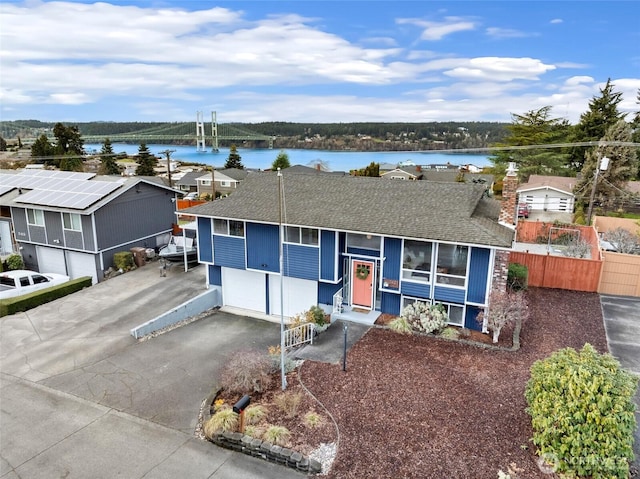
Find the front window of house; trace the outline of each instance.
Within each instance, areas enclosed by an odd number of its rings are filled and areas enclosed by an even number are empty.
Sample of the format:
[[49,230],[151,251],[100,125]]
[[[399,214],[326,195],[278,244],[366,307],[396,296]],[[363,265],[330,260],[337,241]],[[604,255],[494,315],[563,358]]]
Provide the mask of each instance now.
[[438,301],[434,302],[429,299],[409,297],[410,296],[402,296],[402,308],[401,313],[408,306],[416,302],[421,302],[429,305],[433,304],[437,304],[443,307],[448,316],[448,324],[456,326],[464,326],[464,307],[461,305],[440,302]]
[[348,233],[347,236],[347,248],[356,248],[373,250],[378,251],[380,250],[380,243],[381,239],[380,236],[373,235],[369,234],[365,235],[364,234]]
[[79,214],[71,213],[63,213],[63,225],[64,229],[69,230],[78,231],[82,231],[81,222],[81,217]]
[[233,220],[219,219],[214,219],[214,234],[225,235],[231,236],[244,237],[244,222],[240,221]]
[[437,283],[439,284],[456,286],[460,287],[464,287],[467,273],[468,246],[449,244],[439,244],[437,256]]
[[211,180],[200,180],[202,186],[211,186]]
[[223,187],[231,187],[231,183],[230,181],[226,181],[222,180],[224,181],[220,181],[220,186]]
[[291,226],[287,226],[285,229],[285,236],[284,241],[290,243],[307,245],[316,246],[318,245],[318,229],[312,228],[297,227]]
[[29,225],[44,226],[44,215],[42,210],[27,209],[27,220]]
[[433,244],[429,242],[410,240],[405,240],[403,251],[403,268],[402,275],[403,279],[422,282],[429,282],[432,260],[432,254]]

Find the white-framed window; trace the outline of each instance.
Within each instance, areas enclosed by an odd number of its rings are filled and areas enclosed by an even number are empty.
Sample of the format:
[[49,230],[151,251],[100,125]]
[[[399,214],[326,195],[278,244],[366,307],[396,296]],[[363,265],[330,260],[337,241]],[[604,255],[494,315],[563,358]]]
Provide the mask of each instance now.
[[226,180],[221,180],[220,182],[220,186],[223,187],[231,187],[231,182]]
[[406,180],[407,178],[403,176],[391,176],[390,178],[393,180]]
[[44,219],[44,212],[41,210],[31,209],[27,209],[27,221],[29,225],[40,226],[45,226]]
[[430,305],[433,303],[430,299],[413,297],[407,296],[402,296],[401,309],[401,313],[403,312],[406,307],[416,302],[421,302]]
[[284,234],[284,242],[298,244],[309,245],[314,246],[318,246],[319,242],[318,241],[319,234],[318,229],[312,228],[297,227],[291,226],[286,226]]
[[201,185],[204,186],[211,186],[211,180],[200,180]]
[[449,319],[448,324],[463,327],[464,325],[464,306],[456,304],[437,302],[444,307],[448,315]]
[[67,230],[82,231],[81,220],[81,215],[74,213],[63,213],[63,228]]
[[367,249],[374,250],[380,250],[381,238],[382,237],[374,235],[366,234],[368,235],[353,233],[347,233],[347,247]]
[[214,219],[214,234],[233,236],[240,237],[245,237],[244,226],[244,222],[240,221],[233,220],[219,219]]
[[438,247],[437,257],[436,282],[440,284],[460,287],[464,287],[466,281],[468,256],[469,250],[468,246],[449,244],[439,244]]
[[408,280],[422,282],[430,282],[431,277],[433,244],[430,242],[410,240],[404,240],[403,249],[403,257],[402,276],[403,280]]

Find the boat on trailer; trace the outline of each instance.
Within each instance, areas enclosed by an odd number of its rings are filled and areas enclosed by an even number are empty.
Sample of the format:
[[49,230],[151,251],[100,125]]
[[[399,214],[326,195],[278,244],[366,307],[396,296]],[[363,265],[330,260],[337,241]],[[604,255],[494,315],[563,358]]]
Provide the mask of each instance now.
[[[197,242],[195,236],[190,235],[171,235],[170,239],[168,244],[160,248],[158,254],[160,259],[168,262],[177,263],[185,263],[185,249],[186,251],[186,259],[187,263],[195,263],[198,261],[197,250]],[[187,234],[191,233],[191,231],[187,231]]]

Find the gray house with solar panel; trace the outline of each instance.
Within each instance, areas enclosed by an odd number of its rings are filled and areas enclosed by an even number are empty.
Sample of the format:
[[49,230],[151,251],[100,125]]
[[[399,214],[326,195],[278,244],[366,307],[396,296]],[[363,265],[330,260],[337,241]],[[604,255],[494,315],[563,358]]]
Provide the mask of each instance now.
[[505,254],[511,247],[514,231],[498,222],[501,204],[485,195],[485,185],[415,181],[387,181],[377,178],[323,175],[289,174],[284,170],[282,178],[267,172],[249,175],[238,190],[228,197],[184,210],[197,218],[199,261],[207,266],[207,280],[210,288],[220,288],[223,309],[249,311],[262,315],[291,316],[318,305],[334,316],[371,324],[382,313],[398,315],[405,306],[417,301],[441,304],[448,312],[450,324],[479,330],[476,315],[487,306],[490,289],[506,272]]
[[65,274],[73,277],[92,276],[94,283],[103,279],[105,271],[113,265],[113,253],[127,251],[134,247],[155,248],[168,242],[175,219],[176,191],[153,178],[106,176],[97,176],[91,173],[83,173],[41,170],[25,170],[20,172],[0,173],[0,244],[4,253],[20,251],[27,269]]

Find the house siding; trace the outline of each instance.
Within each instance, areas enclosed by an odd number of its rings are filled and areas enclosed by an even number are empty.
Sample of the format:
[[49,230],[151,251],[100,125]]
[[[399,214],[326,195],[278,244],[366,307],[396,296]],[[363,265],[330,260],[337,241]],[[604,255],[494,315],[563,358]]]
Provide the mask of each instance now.
[[[402,252],[402,240],[397,238],[384,238],[384,255],[385,259],[383,263],[383,280],[389,280],[398,281],[400,277],[400,273]],[[399,289],[399,287],[395,287],[389,284],[385,289]]]
[[221,286],[222,284],[222,279],[221,268],[220,266],[212,265],[208,265],[209,271],[209,284],[212,285]]
[[407,282],[402,282],[401,287],[401,291],[403,295],[422,298],[430,298],[430,285],[426,284]]
[[247,268],[251,269],[279,273],[279,227],[275,225],[252,223],[247,222],[245,227],[246,233]]
[[401,296],[398,294],[390,293],[386,292],[382,292],[381,299],[381,313],[400,315]]
[[487,281],[489,272],[490,250],[485,248],[480,248],[474,247],[471,251],[470,266],[469,268],[467,301],[476,303],[485,304]]
[[171,226],[175,221],[175,204],[170,201],[172,196],[166,191],[152,185],[141,182],[137,187],[132,188],[110,202],[95,212],[96,230],[98,238],[98,248],[102,250],[130,241],[136,238],[141,238],[171,230]]
[[284,256],[284,267],[285,275],[302,279],[315,280],[316,282],[319,278],[319,249],[316,247],[305,246],[293,244],[285,244],[283,248]]
[[71,249],[84,250],[84,245],[83,236],[82,232],[78,231],[64,230],[64,247]]
[[456,289],[439,286],[435,286],[434,291],[434,299],[439,301],[443,301],[447,302],[454,303],[464,304],[465,300],[465,289]]
[[46,238],[47,244],[59,247],[65,246],[65,240],[62,225],[62,218],[59,212],[44,211],[44,218],[46,233]]
[[11,218],[13,223],[14,229],[14,234],[17,242],[24,241],[30,241],[30,234],[27,222],[26,214],[26,210],[23,208],[17,208],[11,207]]
[[332,305],[333,303],[333,296],[338,290],[342,288],[342,283],[335,284],[320,282],[318,285],[318,303]]
[[465,327],[471,329],[479,331],[483,330],[482,329],[482,324],[477,322],[476,319],[477,316],[483,309],[475,306],[467,306],[465,316]]
[[96,243],[94,239],[93,223],[92,221],[93,215],[81,215],[82,234],[84,243],[83,248],[86,251],[96,252]]
[[209,263],[213,262],[213,241],[211,219],[207,218],[197,217],[197,229],[198,227],[197,236],[199,261]]
[[346,252],[352,255],[368,257],[379,258],[380,256],[380,251],[378,250],[367,249],[361,248],[349,247]]
[[320,279],[330,281],[336,281],[336,232],[332,231],[322,230],[320,233]]
[[214,264],[221,266],[239,269],[245,269],[245,238],[217,235],[213,235],[213,242]]

